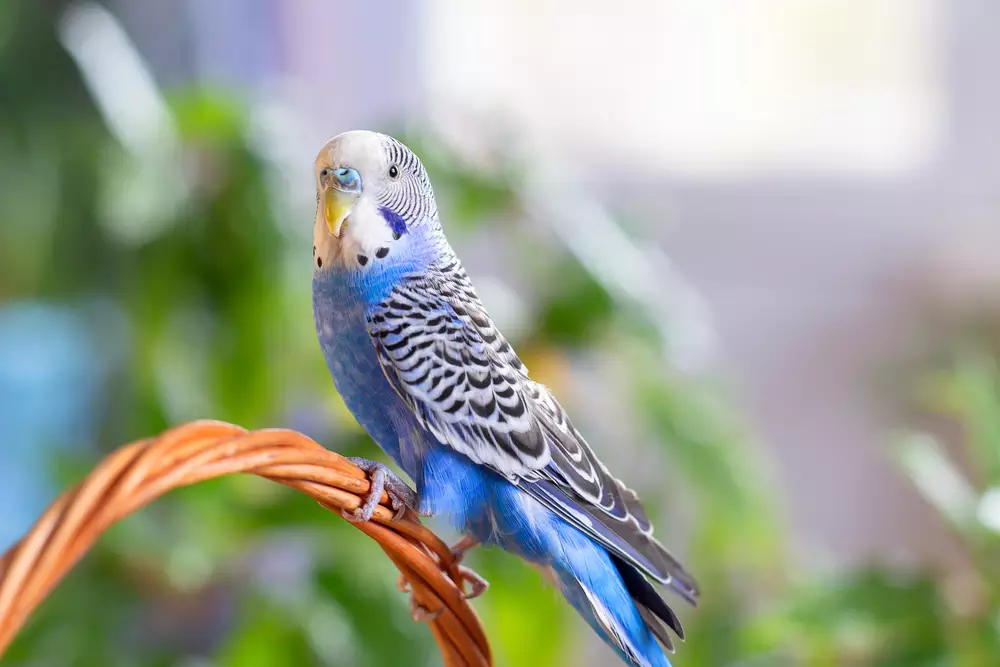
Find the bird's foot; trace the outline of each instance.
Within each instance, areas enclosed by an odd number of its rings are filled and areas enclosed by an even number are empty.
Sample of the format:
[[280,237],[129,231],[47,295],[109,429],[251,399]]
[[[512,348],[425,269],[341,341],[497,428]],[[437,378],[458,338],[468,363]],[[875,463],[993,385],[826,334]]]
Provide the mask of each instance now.
[[[489,587],[489,582],[480,575],[471,569],[460,565],[455,565],[451,574],[456,584],[461,588],[464,599],[473,599],[482,595]],[[419,607],[412,595],[412,588],[404,575],[400,574],[397,580],[397,585],[400,591],[406,593],[411,593],[411,612],[414,607]]]
[[471,536],[465,534],[451,549],[454,560],[454,575],[457,579],[457,583],[462,590],[466,599],[476,598],[485,593],[489,586],[488,581],[471,569],[460,565],[468,551],[479,545],[479,541]]
[[489,582],[480,575],[471,569],[457,564],[454,571],[458,579],[457,583],[462,590],[465,599],[473,599],[478,597],[485,593],[489,587]]
[[417,622],[429,622],[434,620],[442,613],[441,609],[434,611],[429,610],[418,602],[410,584],[406,578],[402,573],[398,576],[397,585],[401,592],[410,594],[409,603],[410,614],[412,619]]
[[443,610],[441,609],[435,611],[431,611],[417,602],[416,597],[411,594],[409,603],[410,609],[410,614],[412,619],[417,622],[431,622],[440,616]]
[[383,491],[388,495],[395,513],[394,520],[400,518],[409,510],[416,510],[417,504],[417,493],[401,479],[390,469],[382,463],[358,457],[347,458],[369,476],[370,488],[367,496],[359,507],[352,511],[343,511],[343,516],[348,520],[356,523],[369,521],[380,501]]
[[[455,582],[461,590],[465,599],[471,599],[481,596],[489,587],[489,582],[472,570],[459,564],[469,550],[478,545],[478,541],[471,537],[465,535],[451,549],[454,559],[451,574]],[[424,622],[433,620],[441,614],[440,610],[432,612],[418,603],[406,578],[400,573],[397,583],[399,590],[405,593],[410,593],[410,608],[411,616],[415,621]]]

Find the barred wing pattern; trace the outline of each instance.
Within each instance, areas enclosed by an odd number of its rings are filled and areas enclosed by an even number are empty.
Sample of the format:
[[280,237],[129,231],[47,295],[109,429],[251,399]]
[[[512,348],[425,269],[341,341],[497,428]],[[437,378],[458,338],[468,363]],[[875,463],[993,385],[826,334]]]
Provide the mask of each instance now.
[[694,602],[698,594],[696,583],[652,535],[652,527],[635,493],[613,477],[592,451],[547,388],[529,379],[526,368],[490,319],[458,259],[452,255],[444,264],[400,281],[389,297],[368,314],[369,332],[387,378],[422,423],[438,439],[474,461],[492,468],[620,557]]

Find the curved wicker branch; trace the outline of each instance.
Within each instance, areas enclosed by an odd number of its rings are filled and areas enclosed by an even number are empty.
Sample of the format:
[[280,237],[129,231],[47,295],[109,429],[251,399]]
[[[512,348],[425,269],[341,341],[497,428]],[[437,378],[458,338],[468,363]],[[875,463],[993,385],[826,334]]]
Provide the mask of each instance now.
[[[0,559],[0,657],[33,610],[109,526],[173,489],[231,473],[251,473],[303,491],[334,512],[357,509],[370,486],[365,474],[352,463],[296,431],[273,429],[250,432],[228,423],[201,421],[178,426],[158,437],[136,442],[113,452],[76,487],[60,496],[36,523],[32,530]],[[430,624],[448,667],[487,667],[492,665],[491,651],[480,622],[457,582],[461,581],[449,547],[410,514],[395,522],[385,494],[370,523],[353,524],[377,542],[409,582],[419,603],[430,611],[442,611]]]

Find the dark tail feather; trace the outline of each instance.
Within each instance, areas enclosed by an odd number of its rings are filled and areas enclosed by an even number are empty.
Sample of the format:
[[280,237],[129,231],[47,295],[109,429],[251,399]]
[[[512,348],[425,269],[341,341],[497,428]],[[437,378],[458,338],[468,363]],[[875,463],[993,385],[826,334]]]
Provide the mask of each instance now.
[[646,607],[638,603],[636,606],[642,619],[650,630],[667,652],[673,653],[675,649],[671,637],[666,628],[653,613]]
[[684,641],[684,632],[681,624],[677,616],[638,569],[616,557],[612,555],[612,560],[628,591],[636,604],[641,616],[656,637],[668,651],[673,651],[673,643],[661,622],[674,631],[680,640]]

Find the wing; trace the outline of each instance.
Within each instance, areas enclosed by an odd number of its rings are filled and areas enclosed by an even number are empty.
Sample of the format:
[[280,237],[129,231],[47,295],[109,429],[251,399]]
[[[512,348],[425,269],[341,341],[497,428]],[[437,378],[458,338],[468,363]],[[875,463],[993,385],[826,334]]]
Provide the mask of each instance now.
[[652,536],[652,527],[635,493],[614,478],[597,458],[548,389],[530,379],[523,364],[490,319],[457,258],[448,263],[402,280],[385,300],[368,314],[368,328],[386,377],[422,423],[436,438],[473,460],[495,470],[614,553],[694,602],[699,594],[695,582]]
[[535,417],[523,386],[526,375],[523,366],[506,342],[490,329],[481,331],[477,323],[487,324],[486,315],[444,278],[429,274],[407,279],[396,287],[388,298],[368,315],[369,332],[387,378],[425,426],[442,442],[450,445],[474,461],[491,467],[510,479],[532,476],[551,461],[542,426]]

